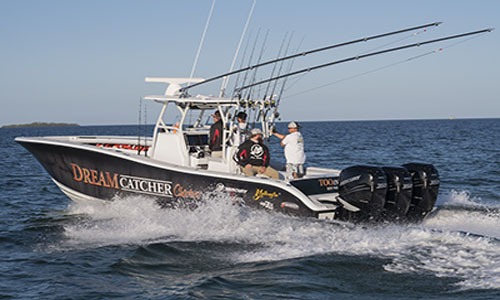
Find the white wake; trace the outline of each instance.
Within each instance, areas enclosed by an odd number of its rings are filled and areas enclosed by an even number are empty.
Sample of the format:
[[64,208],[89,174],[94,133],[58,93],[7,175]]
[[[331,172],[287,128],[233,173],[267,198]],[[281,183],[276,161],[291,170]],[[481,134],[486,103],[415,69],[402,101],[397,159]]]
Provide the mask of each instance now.
[[[74,204],[69,209],[69,213],[75,215],[75,222],[64,227],[68,247],[96,247],[127,244],[143,244],[179,241],[215,241],[259,245],[251,250],[237,250],[228,254],[228,259],[238,262],[273,261],[322,254],[338,254],[356,256],[373,256],[391,259],[384,267],[386,271],[400,273],[431,273],[436,276],[458,278],[460,287],[466,289],[485,289],[500,288],[500,216],[497,209],[483,206],[463,192],[452,192],[438,199],[444,208],[420,225],[391,225],[368,228],[362,226],[347,228],[320,221],[290,217],[264,211],[247,209],[234,204],[234,199],[219,197],[208,200],[194,211],[161,209],[151,200],[139,197],[120,199],[110,203]],[[453,205],[459,205],[462,209],[452,209]],[[470,211],[463,208],[471,205]]]

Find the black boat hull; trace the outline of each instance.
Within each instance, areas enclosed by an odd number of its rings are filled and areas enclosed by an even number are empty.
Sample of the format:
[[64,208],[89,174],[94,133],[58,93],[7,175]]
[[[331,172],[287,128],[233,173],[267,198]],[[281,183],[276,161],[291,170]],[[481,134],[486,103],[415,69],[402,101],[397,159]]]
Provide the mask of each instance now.
[[[80,200],[71,195],[79,195],[83,198],[105,200],[111,201],[117,198],[141,195],[156,199],[161,205],[169,207],[195,207],[199,201],[207,200],[212,196],[227,196],[250,207],[262,208],[296,216],[334,218],[334,206],[328,210],[321,208],[315,209],[314,203],[309,200],[301,191],[291,185],[266,178],[248,177],[237,175],[230,175],[202,170],[194,170],[171,165],[148,162],[146,158],[134,155],[130,155],[107,149],[94,149],[90,146],[69,146],[65,144],[33,142],[22,140],[17,141],[31,152],[64,192],[74,200]],[[308,184],[321,186],[320,180],[315,180]]]
[[33,154],[50,175],[62,191],[75,201],[94,200],[110,201],[121,198],[140,195],[155,199],[161,206],[177,208],[196,208],[201,201],[208,201],[213,197],[227,197],[232,201],[251,207],[265,209],[290,215],[355,222],[377,222],[381,221],[420,222],[432,209],[436,201],[439,185],[439,175],[433,165],[417,163],[408,164],[398,167],[352,166],[341,171],[338,176],[332,173],[322,173],[318,175],[291,181],[275,180],[265,177],[248,177],[243,175],[184,167],[155,160],[147,157],[112,149],[47,138],[19,138],[15,139]]

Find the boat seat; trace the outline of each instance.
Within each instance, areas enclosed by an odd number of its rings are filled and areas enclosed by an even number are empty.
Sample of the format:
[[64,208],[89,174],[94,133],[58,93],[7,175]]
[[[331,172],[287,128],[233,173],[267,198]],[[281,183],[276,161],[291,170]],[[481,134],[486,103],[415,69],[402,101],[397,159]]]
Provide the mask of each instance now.
[[162,132],[158,134],[156,143],[152,157],[154,159],[179,165],[188,165],[188,154],[185,150],[185,142],[183,138],[179,133]]
[[210,157],[208,159],[208,170],[210,170],[222,172],[235,174],[239,174],[241,173],[240,169],[238,165],[233,159],[234,154],[237,149],[236,147],[232,146],[231,146],[226,149],[226,161],[222,158],[218,158]]

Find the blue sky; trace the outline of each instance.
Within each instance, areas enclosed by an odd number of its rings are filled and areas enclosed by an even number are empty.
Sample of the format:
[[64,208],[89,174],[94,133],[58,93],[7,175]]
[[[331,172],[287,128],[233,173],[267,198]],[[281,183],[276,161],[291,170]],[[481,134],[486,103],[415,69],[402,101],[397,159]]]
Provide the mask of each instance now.
[[[257,0],[247,37],[255,38],[257,32],[269,32],[263,59],[274,59],[285,35],[293,33],[290,49],[305,50],[437,21],[444,24],[416,36],[405,34],[396,37],[330,51],[294,61],[295,69],[361,54],[386,44],[390,47],[495,26],[496,31],[459,43],[453,41],[367,59],[319,70],[289,81],[280,109],[283,120],[360,120],[500,117],[500,1],[493,0],[349,1]],[[138,119],[139,100],[141,96],[160,93],[164,87],[143,82],[145,76],[188,77],[190,72],[211,5],[212,0],[154,1],[95,0],[77,1],[55,0],[38,1],[0,1],[0,102],[0,125],[38,121],[53,122],[74,122],[84,125],[135,124]],[[213,15],[195,73],[195,77],[209,77],[228,71],[253,0],[217,0]],[[153,123],[159,107],[148,103],[148,122]],[[398,62],[433,51],[441,46],[445,50],[400,64]],[[192,92],[217,94],[217,87],[211,90],[200,89]],[[388,44],[403,38],[407,38],[398,44]]]

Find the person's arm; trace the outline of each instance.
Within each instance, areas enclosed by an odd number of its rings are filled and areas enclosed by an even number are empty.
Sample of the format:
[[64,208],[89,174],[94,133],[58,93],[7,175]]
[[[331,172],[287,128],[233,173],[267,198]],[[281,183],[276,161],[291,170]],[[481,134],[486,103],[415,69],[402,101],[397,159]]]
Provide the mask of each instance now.
[[280,140],[284,139],[286,135],[278,133],[279,132],[273,132],[273,135],[280,139]]
[[287,136],[288,135],[281,134],[277,132],[274,132],[273,135],[277,137],[281,140],[280,144],[283,148],[284,147],[286,143],[285,144],[285,139]]
[[249,157],[248,152],[249,154],[249,150],[247,146],[248,145],[247,143],[243,143],[239,148],[235,158],[236,158],[236,161],[240,166],[245,167],[248,163]]
[[215,123],[211,125],[209,132],[209,148],[211,151],[218,150],[218,142],[220,138],[221,132],[219,129],[218,123]]
[[267,146],[263,145],[264,154],[263,155],[263,167],[267,168],[269,166],[270,160],[270,155],[269,150]]
[[278,134],[280,135],[280,139],[281,139],[280,145],[283,147],[290,142],[291,136],[289,133],[288,135]]

